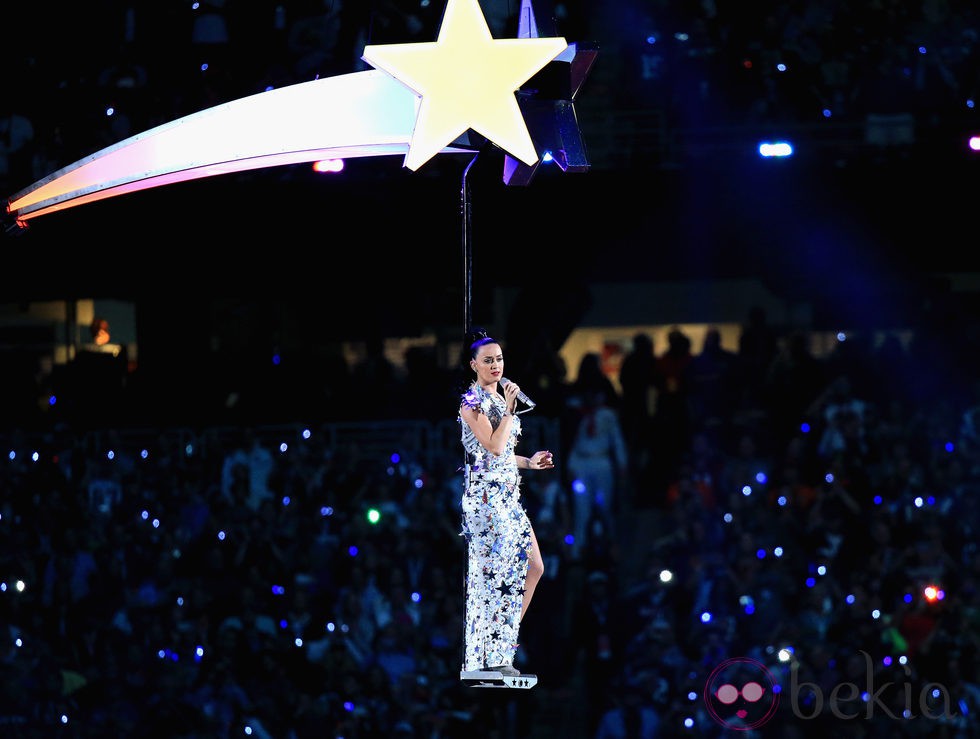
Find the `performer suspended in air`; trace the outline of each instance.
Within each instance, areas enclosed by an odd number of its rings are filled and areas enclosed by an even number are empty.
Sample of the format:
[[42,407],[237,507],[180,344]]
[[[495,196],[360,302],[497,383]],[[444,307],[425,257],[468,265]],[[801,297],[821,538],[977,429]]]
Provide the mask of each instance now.
[[462,442],[466,455],[466,475],[462,500],[463,534],[468,543],[463,672],[494,670],[505,676],[521,675],[513,663],[518,646],[519,627],[543,572],[543,560],[532,526],[520,499],[521,470],[546,470],[555,467],[551,451],[537,451],[528,457],[514,453],[522,430],[517,408],[519,402],[529,403],[515,383],[507,381],[503,374],[504,360],[501,345],[482,331],[468,335],[469,366],[476,377],[462,397],[459,409]]

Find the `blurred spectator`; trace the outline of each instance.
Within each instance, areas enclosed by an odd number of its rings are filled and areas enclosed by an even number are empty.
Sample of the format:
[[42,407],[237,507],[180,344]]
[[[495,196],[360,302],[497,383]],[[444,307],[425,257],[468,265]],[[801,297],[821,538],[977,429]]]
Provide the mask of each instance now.
[[574,538],[571,556],[577,560],[586,556],[592,539],[617,541],[616,518],[619,511],[624,509],[623,497],[629,493],[629,474],[627,448],[617,413],[604,400],[605,396],[600,390],[591,394],[576,394],[569,404],[577,410],[579,416],[568,451],[565,469],[571,491],[572,530]]
[[602,716],[594,735],[596,739],[654,739],[660,735],[661,720],[655,708],[644,692],[637,686],[628,685],[615,691],[613,705]]
[[629,463],[634,489],[646,485],[653,445],[652,430],[652,419],[656,404],[656,394],[660,384],[658,380],[654,340],[649,333],[639,332],[633,335],[631,348],[622,361],[618,377],[621,390],[622,410],[620,419],[629,454]]
[[656,359],[657,377],[660,383],[657,394],[657,401],[653,419],[653,485],[661,506],[666,489],[689,446],[692,429],[692,419],[690,405],[692,352],[690,338],[680,329],[675,327],[668,332],[667,347]]
[[709,327],[706,331],[700,352],[691,359],[689,373],[690,412],[693,426],[692,431],[702,430],[714,433],[720,443],[726,439],[729,430],[727,426],[736,403],[737,383],[737,354],[722,345],[721,332],[715,327]]

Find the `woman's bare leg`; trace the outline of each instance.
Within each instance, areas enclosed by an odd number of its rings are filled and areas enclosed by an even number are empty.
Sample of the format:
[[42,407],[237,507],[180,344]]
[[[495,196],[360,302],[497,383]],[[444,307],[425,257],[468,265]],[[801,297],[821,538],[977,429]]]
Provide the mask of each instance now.
[[528,608],[534,593],[536,586],[543,575],[544,571],[544,567],[543,560],[535,533],[532,526],[530,533],[531,537],[531,549],[529,553],[528,568],[525,584],[522,605],[521,618],[522,620]]

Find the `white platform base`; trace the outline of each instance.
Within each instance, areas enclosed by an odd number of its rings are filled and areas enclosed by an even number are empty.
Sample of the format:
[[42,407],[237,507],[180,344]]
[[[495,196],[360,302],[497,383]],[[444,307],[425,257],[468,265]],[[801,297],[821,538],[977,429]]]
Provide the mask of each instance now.
[[492,670],[480,670],[478,671],[461,671],[459,679],[472,687],[487,688],[531,689],[537,684],[538,680],[537,676],[532,674],[523,674],[516,676],[505,676],[501,672]]

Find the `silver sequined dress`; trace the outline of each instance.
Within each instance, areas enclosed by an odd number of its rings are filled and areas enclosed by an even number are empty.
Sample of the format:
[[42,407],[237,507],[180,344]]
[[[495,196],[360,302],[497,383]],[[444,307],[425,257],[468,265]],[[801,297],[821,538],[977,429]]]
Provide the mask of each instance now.
[[[515,455],[515,446],[521,433],[521,420],[514,416],[504,452],[499,457],[487,452],[461,417],[462,441],[468,462],[462,501],[463,535],[468,543],[463,671],[472,671],[500,665],[512,665],[516,650],[522,602],[531,546],[531,524],[520,500],[520,480]],[[470,407],[486,415],[496,430],[506,409],[505,399],[474,385],[462,398],[461,407]]]

